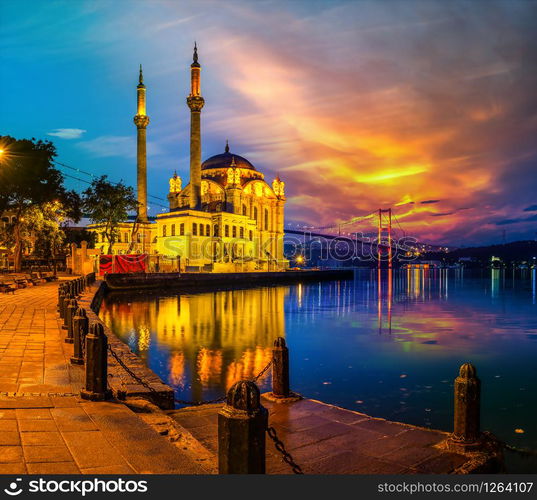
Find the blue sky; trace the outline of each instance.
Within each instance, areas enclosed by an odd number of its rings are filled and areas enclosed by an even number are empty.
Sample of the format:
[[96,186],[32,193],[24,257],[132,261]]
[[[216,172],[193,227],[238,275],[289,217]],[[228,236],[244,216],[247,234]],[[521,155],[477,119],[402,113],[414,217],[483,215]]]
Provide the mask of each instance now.
[[[536,43],[537,5],[534,1],[453,1],[249,2],[131,0],[65,1],[0,0],[1,133],[22,137],[50,138],[57,145],[59,162],[135,185],[135,113],[138,64],[143,63],[150,120],[148,131],[149,194],[166,199],[169,176],[176,170],[187,183],[189,114],[185,99],[189,91],[189,67],[194,39],[198,42],[202,74],[202,92],[206,101],[202,116],[203,158],[222,152],[227,138],[233,152],[249,158],[270,182],[277,172],[287,182],[287,222],[323,225],[392,206],[407,231],[426,240],[457,245],[499,241],[505,229],[509,240],[536,237],[537,149]],[[167,202],[151,199],[150,213],[157,214]],[[68,186],[85,190],[85,184],[68,178]],[[63,169],[65,173],[87,179],[86,175]]]

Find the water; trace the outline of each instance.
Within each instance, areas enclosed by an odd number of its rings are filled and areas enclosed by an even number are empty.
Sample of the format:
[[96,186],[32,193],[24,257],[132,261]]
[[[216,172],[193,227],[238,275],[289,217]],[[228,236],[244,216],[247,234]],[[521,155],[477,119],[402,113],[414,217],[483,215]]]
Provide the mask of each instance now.
[[[169,292],[156,295],[111,294],[105,299],[99,315],[164,381],[175,388],[177,398],[190,400],[211,399],[221,396],[237,379],[254,377],[269,361],[274,337],[285,336],[290,350],[292,388],[306,396],[381,417],[422,426],[451,430],[453,409],[453,381],[461,364],[468,361],[475,364],[482,382],[482,427],[514,446],[537,449],[537,328],[536,271],[397,270],[392,273],[365,270],[356,272],[355,280],[178,295]],[[536,461],[510,456],[510,471],[537,471]],[[261,381],[262,390],[268,390],[271,380],[267,377]]]

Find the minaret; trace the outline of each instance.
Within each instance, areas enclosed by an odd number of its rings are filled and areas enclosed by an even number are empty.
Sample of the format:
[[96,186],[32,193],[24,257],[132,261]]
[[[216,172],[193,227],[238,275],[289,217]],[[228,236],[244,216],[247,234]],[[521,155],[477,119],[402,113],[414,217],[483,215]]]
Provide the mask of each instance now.
[[137,128],[137,196],[139,205],[138,212],[138,222],[148,222],[147,209],[147,166],[146,143],[146,128],[149,123],[149,118],[146,114],[146,89],[143,80],[142,66],[140,64],[139,79],[139,83],[137,87],[137,113],[134,118],[134,122]]
[[193,62],[191,65],[191,90],[190,94],[187,98],[187,104],[191,111],[190,155],[190,208],[198,210],[201,206],[201,144],[200,121],[201,110],[204,105],[204,100],[201,95],[200,86],[200,74],[201,68],[198,61],[197,47],[195,43],[193,57]]

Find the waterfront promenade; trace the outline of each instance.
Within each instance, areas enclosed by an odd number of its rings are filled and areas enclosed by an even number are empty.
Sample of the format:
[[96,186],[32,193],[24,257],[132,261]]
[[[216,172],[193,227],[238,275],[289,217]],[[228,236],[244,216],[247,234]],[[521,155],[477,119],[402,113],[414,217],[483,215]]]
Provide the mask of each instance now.
[[57,295],[57,283],[46,283],[18,290],[12,295],[0,294],[0,474],[61,474],[65,473],[106,474],[149,473],[198,474],[206,472],[197,462],[157,432],[124,404],[116,402],[87,402],[78,397],[84,374],[83,367],[70,364],[73,346],[64,342],[65,334],[56,311]]
[[[64,342],[65,336],[56,308],[58,284],[46,283],[0,296],[0,474],[51,474],[55,473],[116,474],[140,473],[173,474],[217,474],[217,415],[222,405],[215,405],[164,411],[138,397],[125,401],[89,402],[78,397],[84,378],[84,367],[70,364],[74,346]],[[288,403],[275,403],[263,397],[262,403],[269,411],[269,422],[305,474],[375,474],[464,473],[488,469],[490,456],[486,453],[468,454],[454,453],[445,446],[448,433],[387,421],[307,399]],[[292,472],[267,436],[266,447],[267,474],[287,474]]]

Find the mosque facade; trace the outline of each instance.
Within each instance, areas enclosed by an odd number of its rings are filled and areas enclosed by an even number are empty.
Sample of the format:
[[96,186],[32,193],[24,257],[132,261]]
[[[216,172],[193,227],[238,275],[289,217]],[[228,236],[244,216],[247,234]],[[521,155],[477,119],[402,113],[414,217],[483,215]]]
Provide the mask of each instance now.
[[[284,226],[285,184],[278,176],[269,184],[262,173],[247,159],[231,151],[227,141],[223,152],[201,162],[201,115],[205,102],[201,92],[201,67],[195,45],[190,71],[191,79],[190,93],[186,100],[191,114],[190,141],[190,180],[185,186],[176,172],[170,179],[168,197],[169,209],[151,221],[147,214],[147,171],[146,132],[150,121],[146,111],[146,89],[141,68],[137,90],[137,113],[134,119],[137,130],[137,194],[139,207],[136,221],[122,223],[118,229],[118,241],[114,242],[115,253],[131,254],[148,253],[153,259],[157,256],[161,267],[170,265],[178,270],[200,270],[218,272],[259,271],[279,271],[289,267],[284,255]],[[107,245],[98,225],[92,225],[88,228],[96,233],[97,245],[105,253]]]

